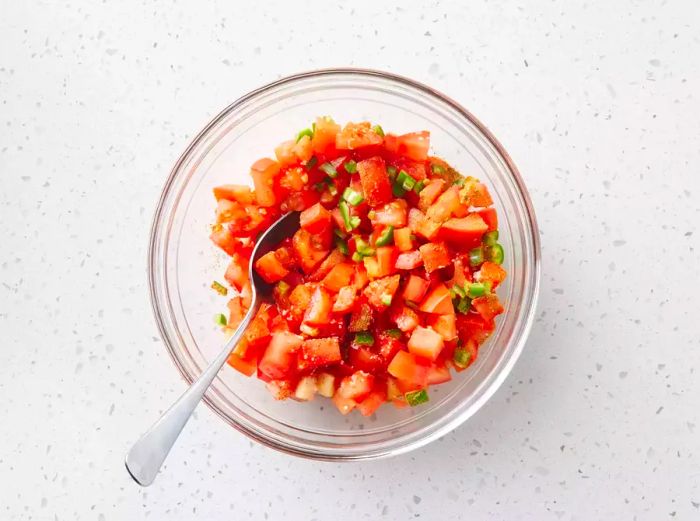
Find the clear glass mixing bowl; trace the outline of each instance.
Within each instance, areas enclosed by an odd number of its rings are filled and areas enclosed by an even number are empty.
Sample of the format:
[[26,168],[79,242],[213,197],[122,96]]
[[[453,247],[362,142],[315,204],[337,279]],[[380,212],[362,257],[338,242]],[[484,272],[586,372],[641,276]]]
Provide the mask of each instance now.
[[465,174],[475,175],[488,184],[499,212],[500,232],[506,255],[504,266],[510,275],[497,291],[507,307],[489,341],[482,347],[476,363],[449,382],[430,389],[430,403],[414,408],[381,407],[371,419],[354,413],[342,417],[330,401],[319,397],[313,402],[275,401],[260,381],[244,376],[225,366],[205,397],[206,403],[229,424],[251,438],[276,449],[295,455],[328,460],[354,460],[399,454],[424,445],[458,426],[478,410],[506,378],[522,349],[534,315],[539,283],[540,257],[537,226],[531,202],[515,165],[493,135],[467,110],[435,90],[405,78],[371,70],[337,69],[316,71],[285,78],[241,97],[213,119],[194,139],[174,167],[166,183],[154,217],[149,254],[149,278],[154,314],[166,347],[184,378],[190,383],[214,357],[225,339],[211,317],[225,309],[224,300],[209,288],[211,281],[222,277],[228,259],[208,239],[209,227],[215,216],[211,188],[222,183],[249,183],[249,165],[257,158],[272,155],[274,146],[311,122],[317,115],[330,115],[338,122],[369,120],[397,133],[426,129],[431,132],[431,149]]

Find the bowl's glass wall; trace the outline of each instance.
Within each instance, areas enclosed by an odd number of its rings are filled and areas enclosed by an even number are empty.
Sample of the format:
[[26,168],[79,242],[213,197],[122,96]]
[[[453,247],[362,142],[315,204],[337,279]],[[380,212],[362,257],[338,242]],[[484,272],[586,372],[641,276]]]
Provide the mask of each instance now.
[[431,388],[429,404],[413,409],[382,407],[372,419],[356,414],[341,417],[329,400],[319,398],[310,403],[276,402],[260,381],[247,378],[226,366],[207,396],[209,405],[232,425],[262,442],[293,453],[326,458],[354,458],[380,456],[413,448],[447,431],[473,413],[505,377],[522,346],[534,308],[538,276],[538,258],[536,228],[528,200],[515,171],[496,143],[455,105],[422,87],[377,73],[352,71],[306,74],[262,89],[229,107],[203,131],[179,161],[164,192],[155,221],[151,255],[151,282],[156,315],[168,348],[187,379],[197,376],[219,350],[223,339],[211,316],[225,311],[226,300],[208,288],[212,280],[221,279],[228,259],[207,238],[215,214],[211,188],[222,183],[250,183],[249,166],[257,158],[271,155],[275,144],[292,136],[296,130],[309,126],[317,115],[330,115],[338,122],[369,120],[381,124],[385,130],[399,133],[422,129],[430,129],[432,150],[465,174],[477,176],[489,185],[499,214],[501,240],[506,252],[505,267],[510,275],[498,291],[506,305],[506,313],[498,320],[496,333],[482,349],[476,364],[446,384]]

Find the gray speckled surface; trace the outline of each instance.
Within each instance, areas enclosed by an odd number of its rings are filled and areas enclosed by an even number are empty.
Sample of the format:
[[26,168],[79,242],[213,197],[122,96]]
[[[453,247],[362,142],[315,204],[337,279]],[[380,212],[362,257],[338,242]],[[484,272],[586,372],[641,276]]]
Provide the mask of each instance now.
[[[341,508],[349,519],[481,519],[696,519],[700,517],[700,327],[697,316],[700,305],[700,118],[700,6],[695,2],[468,2],[431,2],[423,8],[389,6],[388,2],[358,2],[342,7],[304,7],[303,2],[260,2],[240,11],[229,2],[190,4],[167,2],[0,2],[0,428],[0,518],[9,520],[236,519],[336,519]],[[130,481],[121,462],[128,445],[184,387],[162,347],[147,300],[145,258],[150,216],[169,168],[193,134],[228,102],[262,83],[296,71],[335,64],[387,69],[427,82],[463,103],[487,124],[509,150],[528,183],[540,220],[543,248],[543,284],[537,319],[523,355],[503,387],[468,423],[429,447],[386,461],[341,465],[302,461],[251,444],[202,407],[186,430],[155,485],[146,491]]]

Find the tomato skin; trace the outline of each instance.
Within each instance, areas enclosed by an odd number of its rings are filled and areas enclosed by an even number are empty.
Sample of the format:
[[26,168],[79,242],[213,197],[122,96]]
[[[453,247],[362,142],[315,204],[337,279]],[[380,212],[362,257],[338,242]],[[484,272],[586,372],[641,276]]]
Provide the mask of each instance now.
[[235,239],[228,229],[228,228],[218,224],[213,227],[210,236],[210,240],[229,255],[233,255],[236,250],[236,244]]
[[323,279],[321,283],[325,288],[335,293],[339,292],[344,287],[348,286],[355,272],[355,269],[353,265],[349,263],[341,263],[335,265],[327,275]]
[[289,272],[282,264],[278,258],[275,251],[272,251],[267,253],[258,259],[255,264],[256,272],[268,283],[273,283],[281,280],[287,276]]
[[312,234],[317,234],[321,233],[329,228],[331,224],[331,213],[323,207],[320,203],[317,203],[301,212],[300,217],[300,226]]
[[328,338],[310,339],[304,340],[298,355],[298,367],[300,371],[305,372],[338,362],[342,359],[338,337],[330,337]]
[[224,199],[237,202],[246,205],[253,204],[255,197],[249,186],[243,185],[227,184],[219,186],[213,188],[213,192],[216,200]]
[[404,299],[416,303],[420,303],[429,287],[430,282],[417,275],[410,275],[404,287],[403,294],[402,293]]
[[430,327],[442,337],[444,341],[448,342],[457,338],[456,318],[455,314],[446,314],[444,315],[431,315],[427,317],[426,324]]
[[309,305],[304,315],[303,323],[312,326],[318,326],[328,324],[331,318],[330,315],[332,307],[332,301],[330,293],[325,289],[321,287],[317,287],[312,295]]
[[293,248],[303,271],[308,274],[312,272],[326,257],[330,252],[327,250],[319,250],[313,247],[312,241],[313,237],[308,231],[301,228],[295,234],[292,240]]
[[444,243],[429,243],[422,245],[419,249],[419,251],[424,263],[426,271],[429,273],[450,265],[451,261],[448,251]]
[[303,342],[303,337],[287,332],[276,332],[272,334],[271,340],[258,365],[259,370],[273,380],[278,379],[283,379],[292,376],[296,373],[296,352],[301,346]]
[[402,227],[394,230],[393,234],[394,242],[396,246],[400,252],[404,252],[409,251],[413,249],[413,241],[411,237],[411,232],[410,228],[406,227]]
[[328,274],[335,265],[345,262],[347,259],[339,250],[335,249],[330,252],[330,254],[312,271],[314,272],[308,274],[307,280],[311,282],[319,282]]
[[488,338],[495,328],[495,323],[491,320],[485,320],[480,314],[471,312],[465,315],[461,314],[457,315],[457,328],[459,337],[462,342],[474,341],[478,343],[482,343]]
[[431,313],[443,315],[448,314],[455,314],[454,309],[449,291],[444,284],[440,283],[435,286],[428,294],[421,303],[419,309],[426,313]]
[[254,181],[256,200],[259,205],[265,207],[272,207],[276,202],[276,197],[273,188],[273,183],[275,178],[278,174],[280,169],[279,163],[268,158],[264,158],[255,162],[251,168],[251,175]]
[[427,385],[435,385],[443,383],[449,381],[453,378],[450,373],[449,368],[444,365],[432,364],[428,371],[427,380]]
[[385,148],[392,154],[405,156],[414,161],[425,161],[428,156],[428,152],[430,141],[430,133],[426,131],[408,133],[397,136],[390,133],[385,136]]
[[248,273],[248,265],[249,261],[248,258],[242,256],[236,253],[234,253],[224,275],[225,280],[233,287],[240,291],[245,284],[249,282]]
[[257,370],[257,359],[246,360],[237,355],[233,353],[227,358],[227,363],[232,367],[241,373],[249,377],[253,375]]
[[453,244],[460,247],[463,250],[470,249],[479,245],[483,236],[488,230],[488,226],[479,214],[471,214],[461,218],[453,218],[446,221],[442,226],[439,233],[440,238]]
[[367,202],[372,207],[376,207],[389,202],[392,198],[392,190],[386,170],[386,166],[384,161],[380,156],[376,156],[364,160],[357,163],[357,169],[359,173],[362,187],[362,191]]

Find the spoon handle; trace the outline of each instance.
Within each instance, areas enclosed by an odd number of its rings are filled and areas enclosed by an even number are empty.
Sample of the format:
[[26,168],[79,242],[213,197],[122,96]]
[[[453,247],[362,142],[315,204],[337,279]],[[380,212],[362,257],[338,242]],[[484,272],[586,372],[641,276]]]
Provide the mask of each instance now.
[[224,346],[219,354],[204,371],[168,410],[164,412],[156,423],[136,441],[127,454],[125,461],[126,467],[132,478],[140,485],[147,486],[153,482],[160,468],[179,435],[198,404],[246,330],[250,322],[255,315],[259,306],[257,296],[253,294],[251,306],[233,335]]

